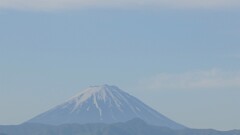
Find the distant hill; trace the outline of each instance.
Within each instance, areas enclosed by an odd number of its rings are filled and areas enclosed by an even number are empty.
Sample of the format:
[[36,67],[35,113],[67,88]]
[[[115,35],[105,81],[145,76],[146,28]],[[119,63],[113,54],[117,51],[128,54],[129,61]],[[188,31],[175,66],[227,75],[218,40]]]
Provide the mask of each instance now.
[[154,126],[150,125],[146,123],[142,120],[137,118],[126,122],[125,123],[105,124],[82,124],[84,125],[78,124],[67,124],[56,126],[50,125],[36,124],[30,123],[18,125],[10,126],[0,126],[0,135],[240,135],[240,131],[238,130],[224,131],[218,131],[210,129],[183,129],[175,130],[170,128]]

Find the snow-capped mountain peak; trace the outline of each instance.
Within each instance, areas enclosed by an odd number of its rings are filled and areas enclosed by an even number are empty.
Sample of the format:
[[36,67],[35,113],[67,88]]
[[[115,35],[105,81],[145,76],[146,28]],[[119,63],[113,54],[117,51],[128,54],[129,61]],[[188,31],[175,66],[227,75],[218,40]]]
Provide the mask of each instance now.
[[91,86],[83,91],[77,94],[73,97],[68,100],[70,101],[74,100],[79,104],[81,104],[82,103],[88,99],[92,97],[94,97],[100,100],[106,100],[107,96],[113,92],[113,91],[117,92],[115,91],[120,91],[120,89],[115,86],[111,86],[104,84],[106,85],[95,86]]
[[77,111],[82,108],[80,107],[85,104],[83,103],[89,102],[91,99],[92,101],[97,109],[98,109],[100,117],[102,114],[101,106],[99,104],[99,102],[104,102],[104,103],[108,102],[113,104],[107,104],[112,106],[114,105],[120,108],[121,104],[120,100],[118,99],[121,98],[116,96],[121,96],[121,93],[124,91],[121,91],[118,87],[114,86],[107,85],[105,84],[106,85],[95,86],[91,86],[88,88],[77,94],[68,100],[67,103],[71,104],[75,104],[74,109],[73,107],[72,112]]
[[65,102],[42,114],[41,114],[34,118],[26,122],[33,123],[39,123],[57,125],[71,123],[82,123],[80,124],[89,123],[107,123],[124,122],[130,120],[134,118],[139,118],[144,120],[150,124],[172,128],[176,129],[185,128],[185,127],[171,120],[144,104],[144,103],[115,86],[105,85],[98,86],[91,86],[72,97]]

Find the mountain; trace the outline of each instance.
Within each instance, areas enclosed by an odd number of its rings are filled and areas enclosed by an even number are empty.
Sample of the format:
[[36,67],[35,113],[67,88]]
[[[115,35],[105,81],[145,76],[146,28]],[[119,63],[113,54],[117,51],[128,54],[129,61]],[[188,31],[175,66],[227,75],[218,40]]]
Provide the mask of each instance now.
[[210,129],[188,129],[190,128],[181,129],[175,130],[177,129],[172,129],[164,127],[160,127],[147,124],[147,123],[140,119],[134,119],[123,123],[105,124],[83,124],[85,125],[77,124],[67,124],[55,126],[51,125],[35,124],[31,123],[27,123],[19,125],[11,126],[0,126],[0,135],[240,135],[240,131],[238,130],[224,131],[218,131]]
[[121,90],[115,86],[103,85],[100,86],[93,86],[88,88],[61,104],[48,111],[37,116],[26,122],[27,123],[37,123],[55,125],[67,124],[76,123],[82,124],[91,123],[108,123],[125,122],[134,118],[139,118],[145,121],[150,124],[159,126],[164,127],[168,127],[174,129],[182,129],[186,127],[173,121],[164,116],[148,106],[136,98]]

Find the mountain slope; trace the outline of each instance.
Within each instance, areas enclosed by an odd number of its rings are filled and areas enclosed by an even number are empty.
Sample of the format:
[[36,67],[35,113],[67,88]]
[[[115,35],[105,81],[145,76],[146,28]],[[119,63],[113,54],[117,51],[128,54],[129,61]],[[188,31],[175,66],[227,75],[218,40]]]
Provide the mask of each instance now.
[[31,123],[13,126],[0,126],[0,135],[240,135],[240,131],[238,130],[226,131],[218,131],[210,129],[190,129],[188,128],[177,130],[172,129],[164,127],[153,126],[146,123],[140,119],[134,119],[124,123],[106,124],[86,124],[82,125],[78,124],[68,124],[56,126],[37,124],[35,124]]
[[155,125],[177,129],[181,129],[185,127],[169,119],[146,105],[136,98],[130,95],[116,87],[107,85],[103,85],[101,86],[93,86],[88,88],[70,99],[62,104],[26,122],[29,123],[40,123],[45,124],[56,125],[74,123],[86,124],[87,123],[109,123],[124,122],[130,120],[134,118],[140,118],[150,124]]

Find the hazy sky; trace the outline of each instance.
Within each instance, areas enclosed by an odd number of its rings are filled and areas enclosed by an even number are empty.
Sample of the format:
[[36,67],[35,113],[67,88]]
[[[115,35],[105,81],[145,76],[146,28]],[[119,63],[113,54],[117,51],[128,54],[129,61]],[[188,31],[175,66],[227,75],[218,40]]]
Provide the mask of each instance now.
[[63,102],[70,97],[91,85],[108,84],[117,86],[140,99],[163,114],[176,121],[189,127],[198,128],[213,128],[221,130],[240,129],[240,26],[240,4],[239,0],[180,0],[176,1],[172,0],[135,0],[111,1],[105,0],[101,1],[55,0],[0,0],[0,124],[19,124],[56,105]]

